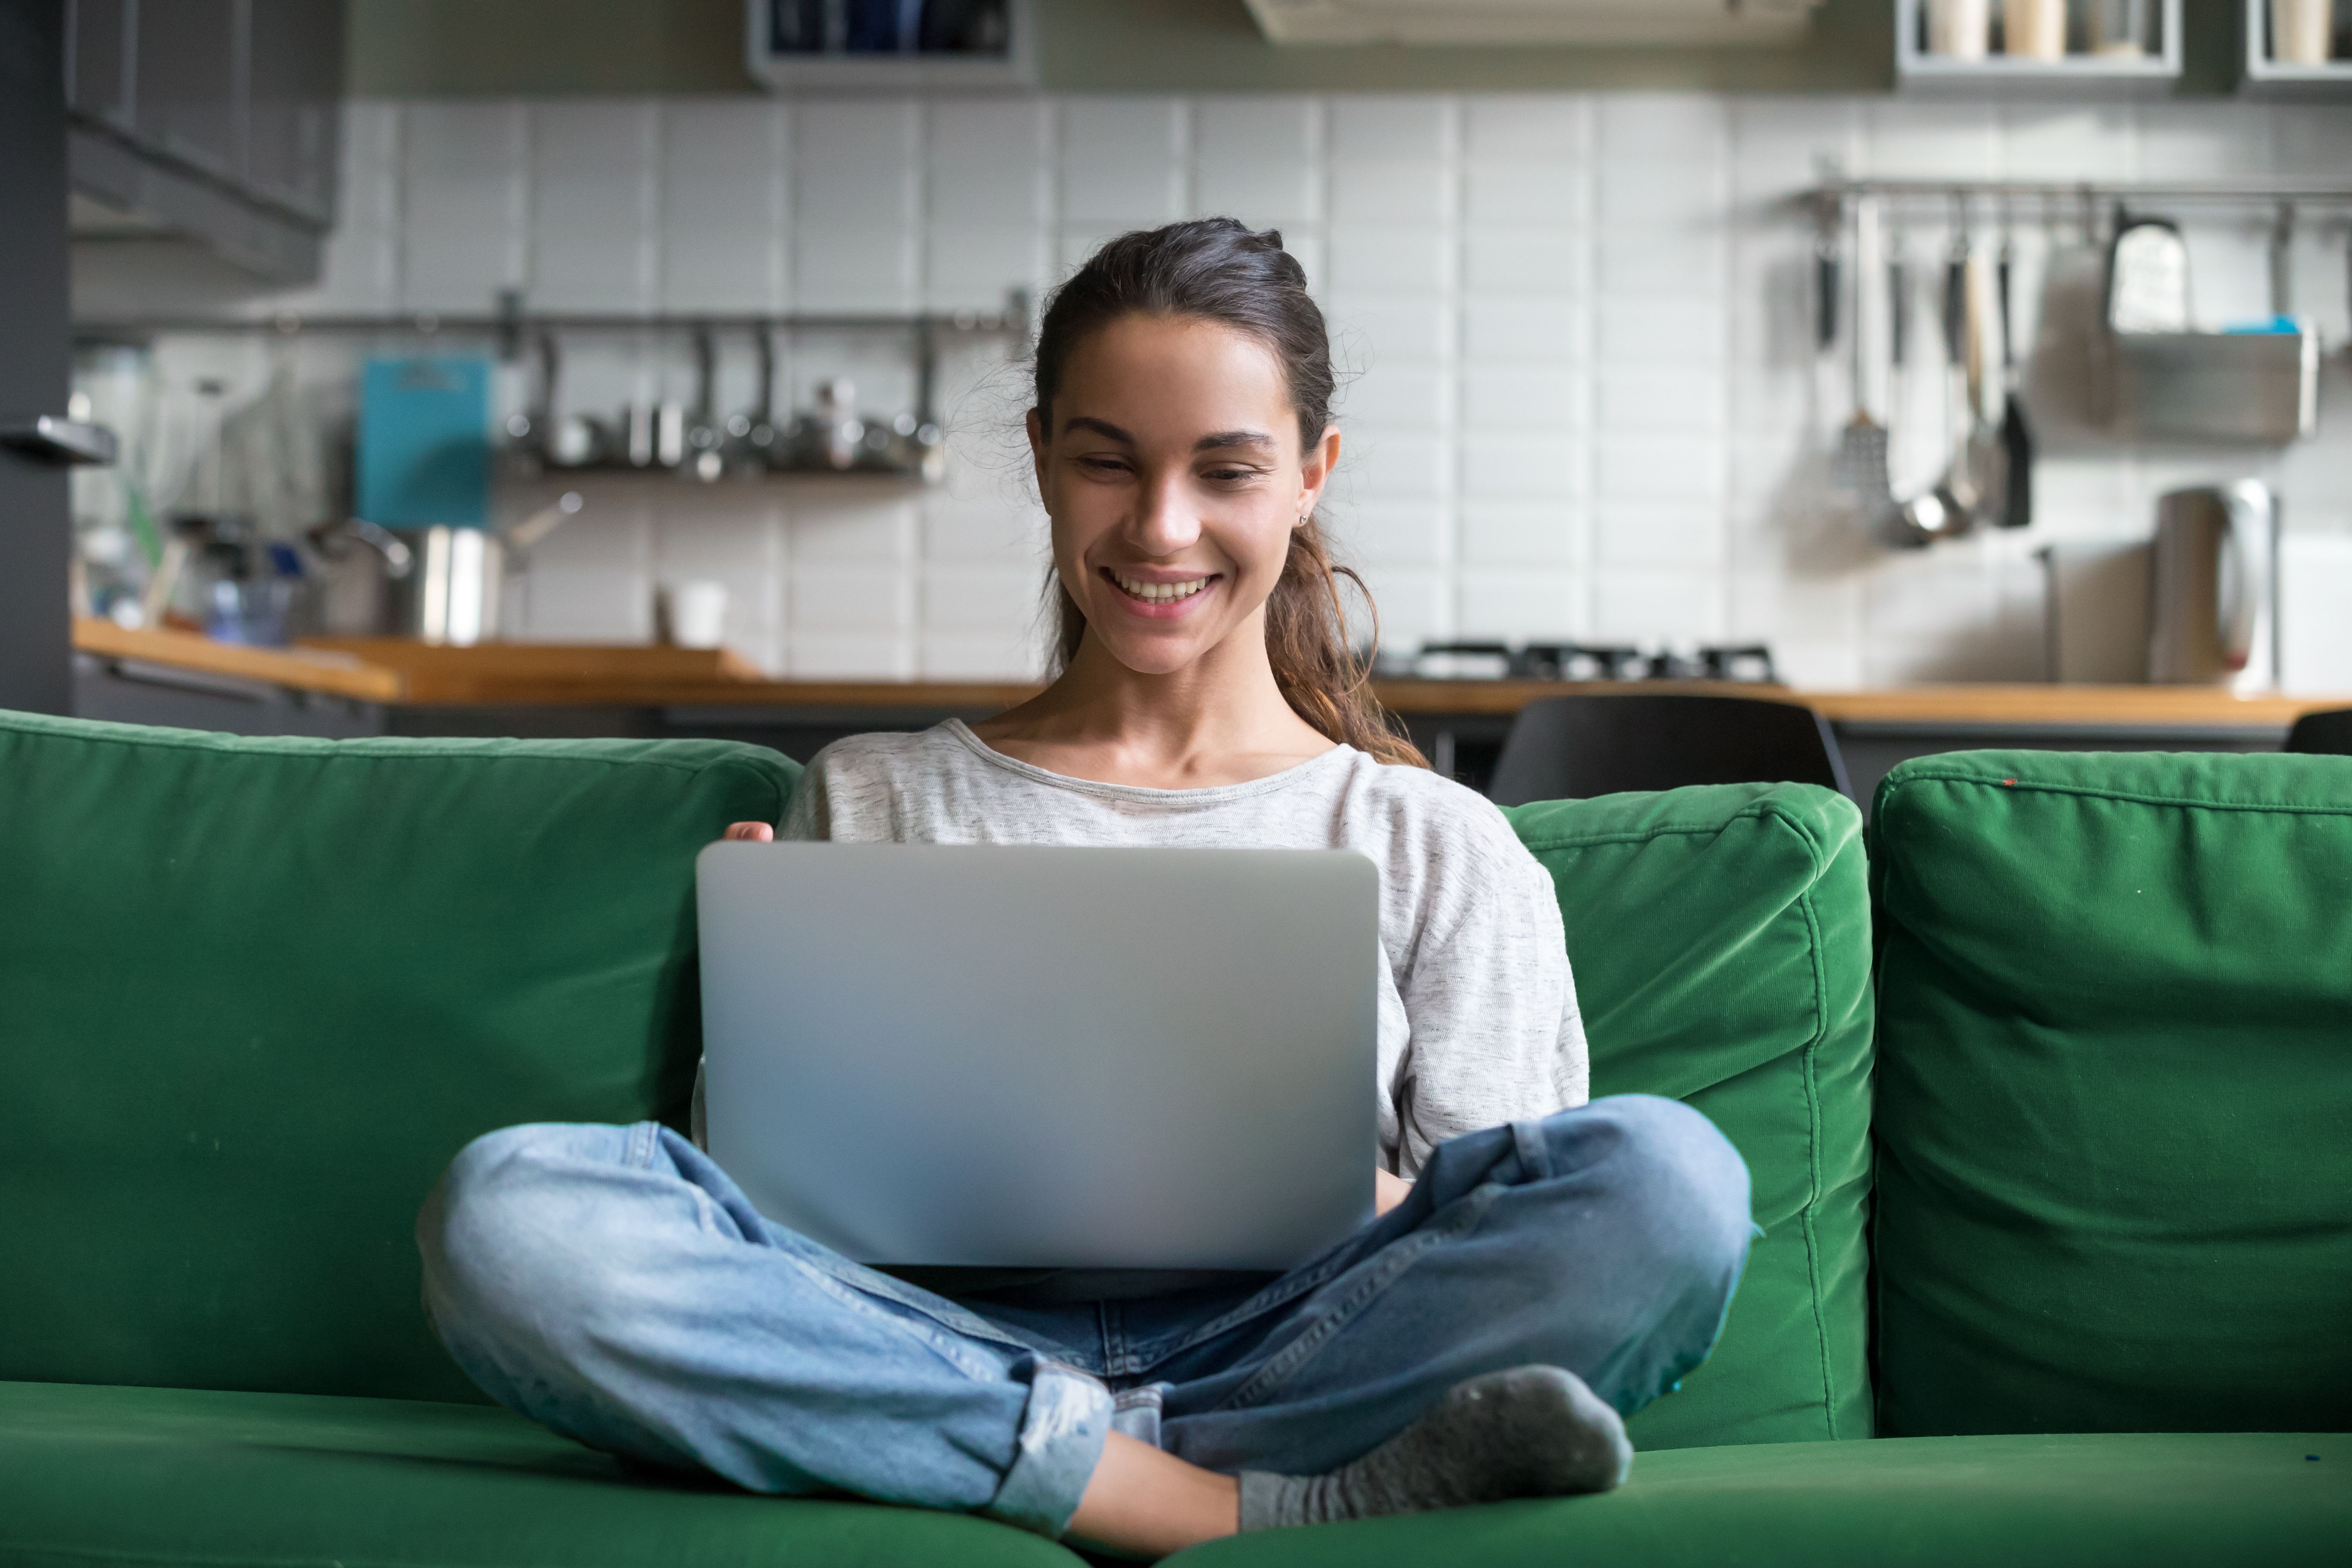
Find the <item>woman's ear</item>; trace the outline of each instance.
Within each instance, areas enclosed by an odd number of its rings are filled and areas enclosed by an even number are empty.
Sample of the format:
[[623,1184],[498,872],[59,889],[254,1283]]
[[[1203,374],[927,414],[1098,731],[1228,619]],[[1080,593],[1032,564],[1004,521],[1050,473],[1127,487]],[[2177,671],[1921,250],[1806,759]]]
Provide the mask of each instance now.
[[1341,434],[1336,425],[1327,425],[1316,444],[1302,456],[1302,493],[1295,527],[1303,526],[1315,511],[1338,460],[1341,445]]
[[1045,435],[1040,412],[1034,406],[1025,414],[1024,426],[1027,439],[1032,452],[1034,475],[1039,487],[1041,501],[1044,496],[1045,451]]

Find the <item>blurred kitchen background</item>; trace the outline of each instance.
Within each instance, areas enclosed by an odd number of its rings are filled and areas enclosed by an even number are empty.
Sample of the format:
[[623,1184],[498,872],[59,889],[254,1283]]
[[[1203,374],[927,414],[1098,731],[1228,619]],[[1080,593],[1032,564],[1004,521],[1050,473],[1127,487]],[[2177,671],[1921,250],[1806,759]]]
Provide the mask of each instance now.
[[[121,461],[74,475],[79,609],[127,628],[178,623],[243,641],[419,630],[426,551],[507,546],[444,639],[575,643],[720,642],[757,674],[799,680],[1022,681],[1040,672],[1044,531],[1020,437],[1026,331],[1054,283],[1115,232],[1211,213],[1280,228],[1325,304],[1343,363],[1345,458],[1326,517],[1378,596],[1390,674],[1708,672],[1701,650],[1762,649],[1778,679],[1805,689],[2147,678],[2146,550],[2111,627],[2116,552],[2147,545],[2167,491],[2259,481],[2277,542],[2264,574],[2263,685],[2352,693],[2352,8],[2299,3],[1611,0],[1447,5],[1397,0],[735,0],[77,2],[68,7],[75,413],[119,433]],[[1926,519],[1899,507],[2004,436],[2031,442],[2030,486]],[[2017,363],[2006,406],[1998,336],[2005,290]],[[359,518],[416,558],[397,581]],[[1718,653],[1714,673],[1761,673],[1758,658]]]

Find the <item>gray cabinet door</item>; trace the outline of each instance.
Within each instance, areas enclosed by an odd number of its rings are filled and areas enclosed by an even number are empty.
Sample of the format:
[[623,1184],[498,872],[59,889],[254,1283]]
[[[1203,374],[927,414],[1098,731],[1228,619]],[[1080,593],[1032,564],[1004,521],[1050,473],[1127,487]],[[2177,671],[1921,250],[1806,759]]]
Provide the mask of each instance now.
[[327,222],[332,221],[337,173],[338,107],[342,75],[343,6],[317,0],[249,0],[247,179],[257,194]]
[[131,18],[135,0],[74,0],[69,8],[68,87],[70,109],[128,133],[133,126]]
[[168,156],[231,183],[241,182],[245,172],[245,0],[149,0],[136,7],[135,119],[137,138]]

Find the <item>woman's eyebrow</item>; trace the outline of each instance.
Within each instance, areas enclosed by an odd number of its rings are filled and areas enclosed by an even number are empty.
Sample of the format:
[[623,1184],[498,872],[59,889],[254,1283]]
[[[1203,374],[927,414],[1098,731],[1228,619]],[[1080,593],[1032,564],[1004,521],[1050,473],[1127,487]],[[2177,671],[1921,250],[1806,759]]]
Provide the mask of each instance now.
[[1194,445],[1196,452],[1238,447],[1272,447],[1273,439],[1264,432],[1242,429],[1214,433],[1202,437]]
[[1132,435],[1109,422],[1090,416],[1077,416],[1066,420],[1064,426],[1064,434],[1082,429],[1090,431],[1113,440],[1130,446],[1137,444]]

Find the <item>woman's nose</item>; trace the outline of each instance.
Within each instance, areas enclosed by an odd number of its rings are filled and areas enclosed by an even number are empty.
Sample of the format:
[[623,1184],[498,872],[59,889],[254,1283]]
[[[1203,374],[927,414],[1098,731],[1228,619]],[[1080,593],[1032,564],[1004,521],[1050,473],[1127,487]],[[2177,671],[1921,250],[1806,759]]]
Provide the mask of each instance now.
[[1201,534],[1201,521],[1196,509],[1192,503],[1181,476],[1172,476],[1146,484],[1139,499],[1139,508],[1129,529],[1131,541],[1142,553],[1153,556],[1171,555],[1192,545]]

